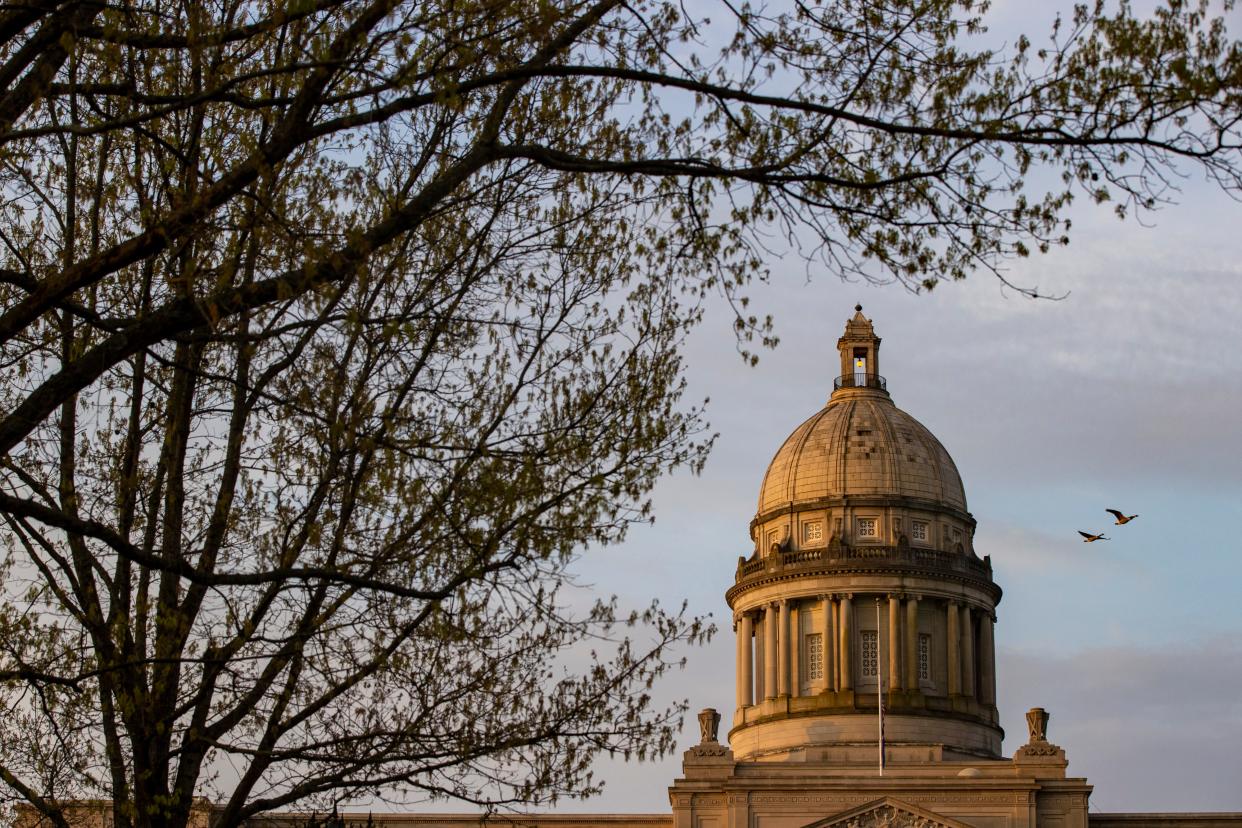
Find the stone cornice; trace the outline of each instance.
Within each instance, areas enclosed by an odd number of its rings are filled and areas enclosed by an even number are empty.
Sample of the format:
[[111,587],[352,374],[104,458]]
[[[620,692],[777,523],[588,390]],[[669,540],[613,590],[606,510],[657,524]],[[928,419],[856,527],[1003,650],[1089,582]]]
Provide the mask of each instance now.
[[796,501],[756,514],[748,526],[752,533],[756,526],[767,521],[795,513],[847,506],[908,508],[940,513],[966,522],[972,528],[978,524],[970,513],[943,503],[909,496],[889,495],[845,495],[801,501]]
[[[729,731],[728,736],[731,742],[733,736],[749,728],[780,720],[823,717],[828,716],[861,716],[872,717],[876,716],[875,693],[855,694],[855,702],[845,706],[828,704],[802,710],[783,711],[760,717],[755,720],[733,726]],[[896,716],[958,721],[991,729],[1003,738],[1003,728],[989,720],[989,714],[982,705],[973,702],[974,712],[947,710],[938,706],[934,708],[909,706],[886,699],[885,706],[886,716]],[[1002,757],[988,754],[987,759],[996,760]],[[815,697],[798,697],[802,699]],[[813,744],[807,747],[817,747]]]

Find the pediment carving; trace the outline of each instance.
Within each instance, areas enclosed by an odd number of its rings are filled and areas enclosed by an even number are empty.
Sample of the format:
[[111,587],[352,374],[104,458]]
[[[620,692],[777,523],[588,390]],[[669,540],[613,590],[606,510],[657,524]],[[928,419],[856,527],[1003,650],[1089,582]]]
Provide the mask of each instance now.
[[808,824],[803,828],[972,828],[968,824],[939,815],[927,810],[891,797],[869,802],[846,811]]

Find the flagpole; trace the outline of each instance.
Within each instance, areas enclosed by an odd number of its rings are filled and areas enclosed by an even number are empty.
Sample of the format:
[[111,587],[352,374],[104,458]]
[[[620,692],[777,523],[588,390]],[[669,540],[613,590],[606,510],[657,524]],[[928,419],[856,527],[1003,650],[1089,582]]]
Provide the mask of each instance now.
[[880,599],[877,595],[875,599],[876,615],[876,649],[877,671],[877,701],[878,723],[878,764],[879,776],[884,776],[884,739],[883,716],[884,701],[883,690],[883,666],[884,662],[881,643],[883,638],[880,625],[881,615]]

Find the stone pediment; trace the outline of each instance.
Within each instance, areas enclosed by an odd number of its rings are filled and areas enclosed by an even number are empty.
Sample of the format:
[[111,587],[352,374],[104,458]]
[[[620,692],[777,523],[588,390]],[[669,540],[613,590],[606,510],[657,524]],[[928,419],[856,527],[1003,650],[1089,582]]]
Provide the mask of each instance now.
[[808,824],[803,828],[973,828],[967,824],[935,813],[891,797],[887,797],[872,801],[835,815]]

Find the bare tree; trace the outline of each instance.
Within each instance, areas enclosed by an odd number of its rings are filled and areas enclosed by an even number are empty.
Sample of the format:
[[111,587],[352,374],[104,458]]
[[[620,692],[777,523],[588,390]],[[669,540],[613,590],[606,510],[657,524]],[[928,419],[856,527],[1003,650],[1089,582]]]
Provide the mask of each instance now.
[[1096,5],[1058,23],[1044,49],[1020,40],[1007,56],[979,48],[980,12],[971,2],[850,0],[778,10],[720,2],[712,24],[660,0],[492,0],[374,1],[25,0],[0,9],[0,354],[0,495],[6,574],[0,621],[0,774],[9,795],[61,826],[65,799],[106,797],[118,826],[184,825],[196,795],[218,797],[226,825],[277,809],[403,789],[495,806],[594,793],[590,763],[603,750],[651,756],[669,751],[681,708],[654,708],[646,690],[672,663],[669,647],[706,636],[703,622],[654,607],[632,614],[605,600],[584,608],[567,594],[570,562],[583,548],[615,542],[646,513],[653,481],[675,466],[699,467],[709,446],[699,408],[684,401],[679,346],[711,290],[734,299],[741,338],[770,335],[742,298],[774,238],[836,274],[895,280],[917,289],[1065,241],[1064,209],[1077,194],[1143,211],[1170,197],[1183,170],[1197,168],[1237,192],[1242,52],[1206,4],[1173,2],[1145,21]]

